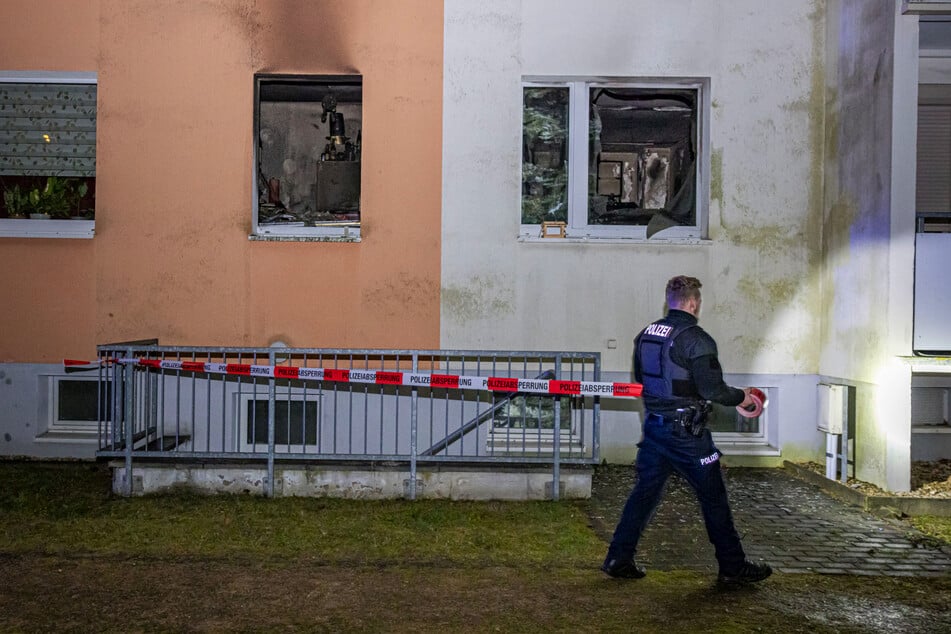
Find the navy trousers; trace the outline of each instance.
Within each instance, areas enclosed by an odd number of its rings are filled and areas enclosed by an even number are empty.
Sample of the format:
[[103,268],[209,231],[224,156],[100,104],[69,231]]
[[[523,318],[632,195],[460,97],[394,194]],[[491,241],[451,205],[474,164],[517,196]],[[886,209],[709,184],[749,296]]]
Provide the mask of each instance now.
[[624,508],[609,548],[607,559],[625,562],[633,560],[639,540],[662,497],[667,480],[673,471],[680,473],[695,491],[699,501],[709,540],[713,544],[721,572],[729,574],[739,569],[746,557],[735,528],[719,462],[720,452],[715,448],[710,431],[706,429],[696,438],[674,423],[650,413],[645,420],[643,439],[638,445],[636,464],[637,480]]

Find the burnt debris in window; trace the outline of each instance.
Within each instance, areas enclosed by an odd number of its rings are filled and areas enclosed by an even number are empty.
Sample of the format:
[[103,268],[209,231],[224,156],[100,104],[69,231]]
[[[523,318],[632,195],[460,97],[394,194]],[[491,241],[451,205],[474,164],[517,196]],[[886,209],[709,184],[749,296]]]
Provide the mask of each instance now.
[[362,129],[362,79],[358,76],[321,76],[261,75],[256,80],[257,191],[258,225],[341,226],[359,226]]
[[696,90],[623,87],[590,87],[589,92],[589,154],[588,223],[592,225],[648,225],[657,216],[663,217],[667,226],[696,224],[697,94]]

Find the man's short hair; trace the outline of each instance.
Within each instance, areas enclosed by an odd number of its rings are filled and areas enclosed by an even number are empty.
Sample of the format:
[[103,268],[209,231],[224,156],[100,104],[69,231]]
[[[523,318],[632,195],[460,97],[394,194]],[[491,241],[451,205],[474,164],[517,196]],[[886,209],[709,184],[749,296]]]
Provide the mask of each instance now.
[[672,278],[668,281],[666,288],[666,298],[668,307],[681,306],[690,299],[700,297],[700,289],[702,285],[698,278],[680,275]]

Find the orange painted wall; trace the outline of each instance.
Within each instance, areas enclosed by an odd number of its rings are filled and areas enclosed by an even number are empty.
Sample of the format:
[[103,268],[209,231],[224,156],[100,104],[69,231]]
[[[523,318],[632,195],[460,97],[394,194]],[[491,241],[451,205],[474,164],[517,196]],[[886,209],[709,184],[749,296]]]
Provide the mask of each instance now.
[[[93,315],[80,345],[90,355],[93,343],[155,337],[167,345],[265,345],[278,338],[293,346],[436,348],[439,340],[442,61],[443,3],[436,0],[377,1],[229,0],[199,2],[103,0],[87,4],[98,17],[84,22],[99,41],[91,62],[99,73],[99,95],[96,238],[86,247],[92,280],[82,286],[84,316]],[[251,219],[253,76],[255,72],[360,73],[363,77],[362,243],[249,242]],[[34,329],[22,345],[5,332],[0,339],[0,356],[23,361],[63,358],[62,347],[37,353],[36,345],[53,332]],[[16,18],[45,12],[24,3]],[[14,291],[18,301],[32,302],[15,288],[2,287],[5,296]],[[31,260],[36,239],[20,254]],[[69,247],[60,241],[50,246],[59,254]],[[61,273],[50,272],[50,280],[62,280]],[[39,51],[40,43],[21,45]],[[24,52],[20,65],[33,59]]]
[[[91,240],[61,239],[0,239],[0,362],[30,361],[35,362],[55,362],[64,358],[90,354],[95,351],[95,242]],[[0,46],[0,71],[46,70],[51,71],[96,71],[99,40],[99,0],[77,0],[73,2],[57,2],[56,10],[51,10],[51,3],[32,0],[4,0],[0,5],[0,24],[4,25]]]

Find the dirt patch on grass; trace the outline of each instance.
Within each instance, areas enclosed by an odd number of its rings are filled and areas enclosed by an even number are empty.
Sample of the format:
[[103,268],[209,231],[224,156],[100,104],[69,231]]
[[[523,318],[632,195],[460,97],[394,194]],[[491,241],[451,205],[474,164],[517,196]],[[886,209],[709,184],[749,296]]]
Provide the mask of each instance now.
[[411,562],[388,566],[330,566],[307,561],[243,561],[30,555],[0,556],[0,628],[4,631],[161,631],[196,632],[270,631],[503,632],[699,631],[868,632],[887,631],[920,632],[947,631],[951,624],[944,600],[951,591],[951,580],[834,578],[806,575],[779,575],[758,586],[725,591],[700,574],[687,572],[653,573],[639,581],[612,581],[593,569],[549,567],[538,569],[503,567],[416,566]]

